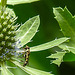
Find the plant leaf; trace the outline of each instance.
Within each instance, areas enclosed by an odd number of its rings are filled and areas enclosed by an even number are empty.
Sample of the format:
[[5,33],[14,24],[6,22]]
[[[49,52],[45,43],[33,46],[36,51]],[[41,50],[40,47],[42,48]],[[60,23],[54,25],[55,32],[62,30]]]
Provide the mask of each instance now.
[[69,50],[67,51],[71,52],[75,54],[75,48],[73,47],[68,46],[65,44],[60,44],[58,47],[64,50]]
[[[58,47],[64,50],[68,53],[65,55],[65,57],[64,57],[64,61],[70,62],[70,61],[72,62],[72,61],[75,61],[75,58],[74,57],[75,57],[75,48],[73,47],[68,46],[65,43],[58,45]],[[68,51],[68,52],[67,51]]]
[[66,52],[58,52],[54,54],[53,54],[46,58],[53,58],[57,60],[54,60],[51,62],[57,65],[60,66],[61,62],[63,62],[63,56],[64,56]]
[[62,38],[56,39],[52,41],[46,43],[36,46],[30,48],[30,50],[31,52],[44,50],[51,48],[55,46],[57,46],[62,43],[69,39],[69,38],[64,37]]
[[71,38],[70,42],[73,42],[69,45],[72,45],[72,43],[75,43],[75,17],[73,16],[72,15],[66,7],[63,9],[60,7],[56,8],[54,8],[53,11],[54,14],[56,19],[58,22],[62,32],[63,32],[64,36],[69,37]]
[[17,42],[17,46],[20,48],[21,47],[28,43],[33,37],[35,35],[40,24],[40,21],[39,16],[36,16],[30,19],[21,26],[17,31],[19,32],[16,37],[17,37],[17,40],[18,38],[20,42],[21,43]]
[[[73,54],[75,54],[75,17],[73,16],[72,15],[66,7],[63,9],[61,7],[55,8],[53,9],[53,13],[54,13],[55,17],[58,22],[62,32],[63,32],[64,36],[69,37],[71,38],[68,43],[66,42],[66,43],[61,44],[58,47],[64,50],[67,50],[66,52],[67,52],[68,56],[72,57],[69,55],[69,52],[71,52],[74,53],[72,54],[74,56]],[[67,59],[65,59],[65,62]],[[74,58],[73,60],[75,60]],[[71,61],[72,61],[70,58]],[[68,60],[69,61],[69,59]],[[68,51],[68,52],[67,51]],[[66,57],[66,56],[65,56]],[[68,58],[69,58],[69,57]]]
[[20,65],[17,61],[12,61],[13,63],[19,67],[24,71],[31,75],[54,75],[52,74],[51,74],[48,72],[43,71],[39,70],[26,66],[24,67]]
[[37,1],[40,1],[38,0],[7,0],[7,4],[12,5],[21,4],[25,3],[29,3]]
[[[69,38],[64,37],[62,38],[56,39],[52,41],[39,45],[38,46],[30,47],[30,52],[40,51],[45,50],[56,46],[60,46],[58,45],[68,40]],[[19,53],[24,52],[24,50],[20,49],[22,50],[18,50],[15,52]]]
[[1,75],[15,75],[13,73],[9,71],[5,65],[6,64],[2,64],[1,67]]

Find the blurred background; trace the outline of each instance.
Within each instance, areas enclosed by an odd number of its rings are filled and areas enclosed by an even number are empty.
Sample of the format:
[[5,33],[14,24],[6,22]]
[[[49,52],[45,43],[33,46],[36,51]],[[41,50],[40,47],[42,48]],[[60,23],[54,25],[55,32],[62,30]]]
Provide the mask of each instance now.
[[[30,47],[38,45],[49,41],[53,40],[57,38],[59,38],[63,36],[62,31],[61,33],[60,28],[57,22],[54,18],[53,9],[55,7],[59,7],[59,6],[63,8],[66,6],[73,15],[75,14],[75,0],[60,0],[62,1],[58,0],[39,0],[41,1],[25,4],[23,4],[12,6],[9,5],[8,7],[13,8],[13,9],[18,17],[18,18],[17,22],[21,24],[22,22],[22,24],[30,18],[35,17],[33,16],[39,15],[40,17],[40,26],[38,30],[39,30],[35,36],[32,40],[33,41],[28,44]],[[75,62],[66,62],[62,63],[60,67],[56,66],[58,65],[52,64],[51,63],[51,59],[45,58],[48,56],[55,52],[55,51],[60,50],[58,47],[55,47],[44,51],[36,52],[31,53],[30,55],[29,66],[37,69],[49,72],[51,72],[56,75],[75,75],[74,72],[75,74]],[[16,75],[27,75],[23,73],[24,72],[18,73],[20,72],[16,72]]]

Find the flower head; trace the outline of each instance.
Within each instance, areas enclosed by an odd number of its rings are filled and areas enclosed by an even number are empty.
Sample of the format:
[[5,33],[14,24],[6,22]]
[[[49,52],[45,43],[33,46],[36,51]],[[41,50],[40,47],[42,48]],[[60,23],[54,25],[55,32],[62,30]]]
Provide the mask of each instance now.
[[16,30],[16,25],[14,25],[16,19],[17,19],[15,15],[12,15],[10,11],[12,11],[8,9],[10,8],[6,8],[4,11],[0,11],[0,61],[2,62],[8,60],[10,60],[13,55],[14,57],[15,51],[15,44],[16,40],[15,39],[16,33],[15,28]]

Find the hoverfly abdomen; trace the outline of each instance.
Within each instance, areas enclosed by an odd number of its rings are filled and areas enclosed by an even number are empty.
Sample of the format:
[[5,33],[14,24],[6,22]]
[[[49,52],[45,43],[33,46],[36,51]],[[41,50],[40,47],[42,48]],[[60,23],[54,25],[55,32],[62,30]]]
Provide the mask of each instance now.
[[23,67],[24,65],[24,67],[28,64],[30,52],[30,48],[26,45],[25,50],[25,55],[24,53],[25,61]]

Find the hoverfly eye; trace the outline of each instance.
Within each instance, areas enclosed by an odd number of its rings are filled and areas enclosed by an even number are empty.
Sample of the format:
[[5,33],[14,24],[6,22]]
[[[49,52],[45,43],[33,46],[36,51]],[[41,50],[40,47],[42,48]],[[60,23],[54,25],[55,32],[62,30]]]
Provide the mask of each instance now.
[[29,47],[26,49],[31,49]]
[[27,48],[24,49],[27,50]]

